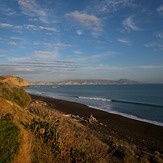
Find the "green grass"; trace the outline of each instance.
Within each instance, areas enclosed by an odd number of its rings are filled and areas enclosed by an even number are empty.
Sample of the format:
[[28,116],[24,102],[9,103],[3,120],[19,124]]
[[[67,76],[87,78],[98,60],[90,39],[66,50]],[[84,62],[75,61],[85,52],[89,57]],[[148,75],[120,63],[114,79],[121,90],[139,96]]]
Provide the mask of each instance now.
[[0,119],[0,163],[8,163],[12,162],[12,159],[13,161],[15,155],[17,154],[19,146],[18,138],[19,134],[19,130],[10,120]]
[[8,84],[9,83],[4,83],[0,82],[0,97],[4,98],[8,100],[16,102],[19,106],[24,107],[28,105],[30,101],[31,100],[29,95],[22,89],[24,88],[18,87],[13,87]]

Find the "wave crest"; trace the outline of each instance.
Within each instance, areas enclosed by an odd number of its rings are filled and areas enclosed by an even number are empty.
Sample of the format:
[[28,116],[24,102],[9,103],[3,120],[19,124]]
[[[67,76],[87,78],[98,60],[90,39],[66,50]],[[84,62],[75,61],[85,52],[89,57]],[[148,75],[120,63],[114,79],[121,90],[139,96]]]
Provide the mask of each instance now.
[[80,96],[77,98],[83,99],[94,100],[98,101],[102,101],[111,102],[113,100],[109,99],[103,98],[89,97]]

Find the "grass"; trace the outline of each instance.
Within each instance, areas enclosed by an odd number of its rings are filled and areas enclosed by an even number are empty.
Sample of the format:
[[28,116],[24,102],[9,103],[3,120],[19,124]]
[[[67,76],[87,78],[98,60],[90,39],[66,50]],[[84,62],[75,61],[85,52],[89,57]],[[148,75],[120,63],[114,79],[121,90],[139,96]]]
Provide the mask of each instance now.
[[0,162],[3,163],[8,163],[12,162],[12,161],[17,153],[19,148],[19,140],[18,142],[19,136],[19,131],[18,127],[13,124],[12,121],[7,118],[8,119],[0,119]]
[[30,102],[30,100],[31,100],[29,95],[22,89],[24,88],[14,86],[10,86],[10,84],[6,83],[0,82],[0,97],[1,97],[14,102],[18,104],[18,105],[22,107],[26,107]]
[[[37,141],[40,140],[38,144],[36,145],[35,145],[33,158],[34,162],[39,159],[44,160],[44,158],[38,156],[42,156],[47,157],[47,155],[44,155],[46,153],[50,153],[46,151],[50,150],[51,154],[50,154],[49,159],[54,160],[51,162],[60,162],[79,163],[104,162],[102,163],[108,162],[108,147],[107,145],[103,143],[94,136],[91,133],[86,127],[72,119],[63,116],[63,114],[55,110],[51,110],[47,108],[42,108],[38,106],[39,107],[34,107],[29,109],[32,113],[37,115],[41,118],[39,119],[33,119],[29,125],[28,128],[32,129],[31,130],[34,134]],[[44,150],[44,154],[43,153],[41,149],[43,148],[47,150]],[[47,147],[43,146],[43,144]],[[41,147],[40,144],[42,144],[42,145]]]

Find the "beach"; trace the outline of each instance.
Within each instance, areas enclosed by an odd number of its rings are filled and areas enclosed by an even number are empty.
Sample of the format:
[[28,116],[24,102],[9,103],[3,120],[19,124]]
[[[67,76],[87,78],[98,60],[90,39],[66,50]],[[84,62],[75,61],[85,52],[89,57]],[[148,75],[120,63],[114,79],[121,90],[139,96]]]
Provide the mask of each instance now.
[[97,119],[99,123],[104,124],[102,125],[94,125],[83,122],[80,123],[82,123],[88,127],[96,132],[99,137],[104,141],[107,142],[107,137],[112,136],[118,138],[116,139],[124,140],[130,143],[135,144],[142,150],[151,152],[158,151],[162,153],[163,151],[163,127],[148,123],[140,121],[127,118],[120,115],[110,113],[92,108],[89,107],[85,105],[73,102],[57,99],[46,97],[35,95],[31,95],[33,101],[34,100],[38,100],[46,102],[50,107],[50,108],[55,109],[66,114],[71,114],[77,116],[84,117],[85,119],[89,118],[91,114]]

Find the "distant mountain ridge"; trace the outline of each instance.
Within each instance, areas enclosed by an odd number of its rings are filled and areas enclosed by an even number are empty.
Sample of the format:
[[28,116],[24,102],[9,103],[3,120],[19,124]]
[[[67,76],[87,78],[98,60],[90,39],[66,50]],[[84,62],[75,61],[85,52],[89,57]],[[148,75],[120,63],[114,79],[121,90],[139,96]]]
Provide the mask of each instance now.
[[100,80],[90,79],[88,80],[68,80],[57,82],[32,82],[29,84],[34,85],[91,85],[106,84],[143,84],[140,82],[127,79],[111,80]]

